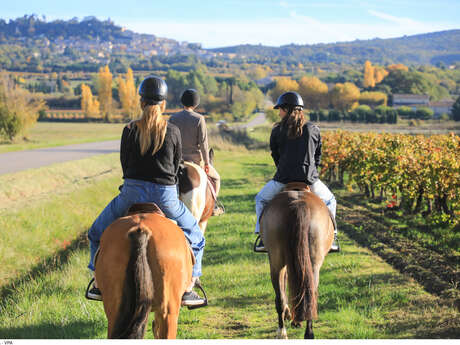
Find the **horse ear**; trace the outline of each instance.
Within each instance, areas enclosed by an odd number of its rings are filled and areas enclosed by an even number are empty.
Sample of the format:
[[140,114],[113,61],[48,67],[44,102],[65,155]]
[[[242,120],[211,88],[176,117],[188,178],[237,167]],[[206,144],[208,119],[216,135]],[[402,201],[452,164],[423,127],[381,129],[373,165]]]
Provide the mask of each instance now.
[[214,157],[214,152],[212,148],[210,148],[209,153],[209,159],[211,164],[213,163]]

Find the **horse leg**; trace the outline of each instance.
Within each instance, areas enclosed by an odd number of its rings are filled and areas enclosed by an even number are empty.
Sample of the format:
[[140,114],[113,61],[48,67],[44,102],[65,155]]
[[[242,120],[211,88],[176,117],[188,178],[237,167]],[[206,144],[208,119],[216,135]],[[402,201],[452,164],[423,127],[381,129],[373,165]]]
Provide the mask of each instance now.
[[[317,298],[318,296],[319,276],[320,268],[322,264],[322,260],[320,260],[320,262],[313,265],[313,276],[314,282],[315,294],[314,298]],[[304,335],[304,339],[314,339],[313,326],[312,328],[313,322],[312,320],[307,320],[306,325],[306,327]]]
[[306,324],[306,328],[304,336],[304,339],[314,339],[314,337],[312,325],[312,320],[307,320]]
[[275,304],[278,315],[278,323],[277,338],[282,339],[287,339],[287,333],[284,322],[285,318],[285,314],[286,296],[286,292],[280,288],[285,286],[284,282],[284,278],[286,267],[282,267],[284,268],[277,270],[272,268],[271,277],[273,287],[275,291]]
[[291,313],[288,304],[287,295],[286,297],[287,277],[287,271],[286,267],[281,270],[280,274],[283,276],[280,280],[280,287],[282,302],[284,316],[284,320],[291,320]]

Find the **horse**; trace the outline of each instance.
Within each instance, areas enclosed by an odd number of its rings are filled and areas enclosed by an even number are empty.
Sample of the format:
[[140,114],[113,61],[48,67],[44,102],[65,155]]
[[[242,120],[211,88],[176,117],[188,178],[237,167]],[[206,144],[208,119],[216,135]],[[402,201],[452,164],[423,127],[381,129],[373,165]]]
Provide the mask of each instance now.
[[[220,183],[216,183],[214,179],[208,177],[204,170],[198,165],[189,161],[185,161],[182,169],[179,175],[179,198],[190,211],[197,221],[202,232],[205,233],[208,220],[212,215],[218,193],[220,189]],[[209,154],[210,162],[212,166],[214,154],[213,149],[210,149]],[[215,185],[211,186],[214,182]]]
[[[323,201],[313,193],[297,186],[288,185],[267,204],[260,218],[260,232],[269,257],[271,281],[275,292],[275,304],[278,316],[278,325],[277,338],[288,339],[284,321],[291,319],[293,327],[300,327],[302,321],[306,320],[305,339],[314,339],[312,320],[317,318],[317,298],[320,268],[333,242],[334,226],[328,210]],[[289,288],[289,308],[286,294],[286,289],[287,281]]]
[[103,234],[100,241],[100,247],[96,257],[96,280],[103,296],[103,303],[108,322],[108,338],[143,338],[148,317],[150,312],[154,312],[153,332],[155,337],[172,339],[176,338],[179,312],[183,293],[191,280],[192,270],[195,260],[194,256],[181,229],[172,221],[165,217],[155,204],[138,204],[130,209],[127,216],[119,218],[110,225]]

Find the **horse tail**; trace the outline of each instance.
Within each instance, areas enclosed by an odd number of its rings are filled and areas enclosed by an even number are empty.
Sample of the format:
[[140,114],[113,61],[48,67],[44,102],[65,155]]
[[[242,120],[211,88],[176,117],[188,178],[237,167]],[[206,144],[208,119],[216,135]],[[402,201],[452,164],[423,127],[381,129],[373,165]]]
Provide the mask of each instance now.
[[289,205],[290,213],[287,220],[288,237],[288,275],[290,294],[293,307],[293,321],[313,320],[317,318],[317,298],[315,293],[313,271],[310,256],[310,248],[309,237],[311,217],[311,212],[304,199],[291,199]]
[[145,331],[145,327],[152,306],[154,289],[151,270],[147,258],[147,248],[150,235],[150,231],[141,225],[127,232],[131,243],[131,251],[126,273],[123,291],[123,295],[116,322],[112,334],[111,338],[143,338]]

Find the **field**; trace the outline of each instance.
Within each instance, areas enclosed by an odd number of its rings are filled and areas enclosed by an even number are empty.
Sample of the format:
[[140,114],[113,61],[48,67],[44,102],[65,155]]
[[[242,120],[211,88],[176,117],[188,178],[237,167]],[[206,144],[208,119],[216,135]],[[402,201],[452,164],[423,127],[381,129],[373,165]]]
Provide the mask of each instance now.
[[[86,231],[99,212],[116,193],[122,178],[117,154],[111,154],[0,177],[0,250],[2,257],[0,268],[0,339],[19,338],[105,338],[106,320],[101,303],[84,300],[83,294],[90,276],[86,267],[89,254]],[[454,263],[442,261],[438,254],[423,246],[415,247],[407,236],[397,237],[416,220],[397,215],[382,214],[376,204],[365,202],[358,192],[337,186],[332,189],[338,199],[339,238],[343,249],[341,253],[328,255],[322,268],[319,292],[319,318],[314,324],[315,335],[321,339],[346,339],[457,338],[460,333],[460,315],[458,311],[458,287],[455,283],[458,267],[458,253],[453,256]],[[203,261],[203,283],[209,296],[210,306],[193,311],[183,309],[180,316],[178,337],[185,339],[238,339],[275,338],[277,320],[266,255],[252,252],[254,221],[254,196],[275,171],[265,143],[266,129],[254,130],[251,138],[243,134],[220,136],[211,129],[212,146],[216,148],[216,166],[223,179],[221,198],[226,210],[225,215],[211,218],[206,236],[207,244]],[[442,267],[427,267],[416,254],[425,255]],[[302,338],[304,329],[288,328],[289,338]],[[151,322],[145,337],[152,338]],[[52,187],[46,183],[56,175]],[[450,277],[439,275],[440,271],[447,272]],[[115,131],[104,127],[104,132]],[[395,231],[384,231],[391,226]]]

